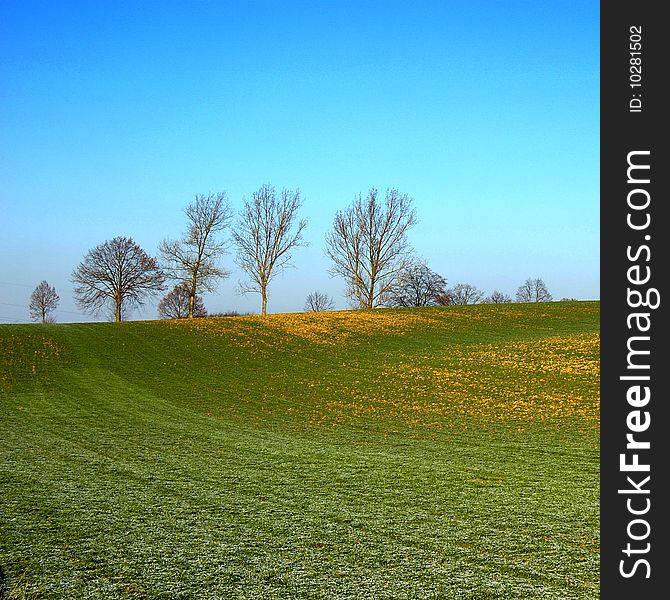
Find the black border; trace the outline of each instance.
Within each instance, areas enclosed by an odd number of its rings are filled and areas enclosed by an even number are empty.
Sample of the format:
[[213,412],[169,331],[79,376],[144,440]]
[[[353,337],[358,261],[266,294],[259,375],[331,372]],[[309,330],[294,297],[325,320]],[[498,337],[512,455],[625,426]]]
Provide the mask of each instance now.
[[[670,424],[668,419],[667,368],[666,328],[662,318],[667,300],[668,238],[661,216],[669,201],[667,181],[670,165],[664,136],[670,103],[662,88],[669,85],[670,26],[661,15],[662,2],[645,0],[630,1],[601,0],[601,99],[601,377],[601,598],[669,598],[670,575],[667,513],[670,509],[666,480]],[[625,495],[617,491],[631,487],[619,467],[619,455],[626,451],[627,415],[632,408],[627,403],[626,392],[631,383],[618,379],[627,373],[627,342],[630,335],[626,319],[629,313],[647,309],[632,309],[627,303],[627,270],[632,264],[626,255],[628,244],[637,249],[643,242],[649,245],[652,257],[645,264],[651,267],[651,286],[660,291],[661,305],[651,313],[649,368],[651,399],[646,409],[651,414],[651,426],[644,434],[651,444],[650,450],[639,450],[640,462],[650,462],[649,496],[651,503],[649,511],[644,517],[651,527],[649,553],[636,555],[649,561],[650,577],[646,578],[646,568],[642,564],[629,579],[620,574],[620,560],[626,559],[626,571],[635,561],[622,552],[629,541],[627,526],[634,517],[627,511]],[[632,186],[627,182],[628,152],[649,149],[650,184],[644,186],[651,194],[650,212],[651,224],[643,233],[627,226],[627,195]],[[629,76],[631,54],[629,44],[630,27],[642,26],[642,88],[631,88]],[[634,93],[641,94],[642,112],[631,112],[629,105]],[[652,239],[643,241],[644,235],[650,235]]]

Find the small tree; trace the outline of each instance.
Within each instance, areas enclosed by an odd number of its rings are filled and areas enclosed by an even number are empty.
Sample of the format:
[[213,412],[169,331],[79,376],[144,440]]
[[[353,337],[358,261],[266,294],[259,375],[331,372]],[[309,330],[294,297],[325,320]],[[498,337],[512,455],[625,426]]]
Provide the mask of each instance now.
[[541,278],[528,278],[518,289],[516,295],[517,302],[544,302],[552,300],[552,296],[549,292],[545,284]]
[[283,190],[279,199],[272,185],[264,184],[252,197],[251,201],[245,201],[239,223],[232,234],[237,246],[237,262],[240,267],[249,277],[249,283],[239,283],[243,293],[254,292],[261,294],[261,311],[264,316],[267,310],[268,285],[272,279],[289,265],[291,260],[291,251],[298,246],[306,245],[301,235],[307,223],[304,219],[298,220],[298,212],[301,206],[300,191]]
[[441,303],[441,299],[446,293],[446,279],[429,268],[424,261],[415,260],[408,263],[400,270],[394,283],[389,292],[388,304],[392,306],[407,307],[413,307],[437,305]]
[[482,303],[493,304],[503,304],[512,302],[512,298],[508,295],[503,293],[496,290],[489,296],[484,299]]
[[447,290],[447,294],[449,298],[449,304],[462,305],[476,304],[480,302],[484,295],[476,286],[466,283],[459,283],[451,289]]
[[394,189],[387,190],[383,204],[376,189],[372,188],[365,199],[359,195],[349,207],[336,213],[332,230],[326,237],[326,253],[333,263],[330,274],[343,277],[347,285],[346,294],[357,308],[370,309],[382,306],[388,301],[389,293],[400,271],[407,263],[410,249],[406,233],[416,222],[416,216],[412,206],[412,199]]
[[[172,289],[160,302],[158,306],[158,314],[161,319],[177,319],[189,317],[190,296],[188,288],[183,284],[179,284]],[[194,318],[207,316],[207,311],[200,295],[196,295],[190,315]]]
[[326,294],[319,291],[315,291],[308,294],[305,303],[304,310],[308,312],[314,312],[331,311],[334,307],[334,303],[332,298]]
[[228,276],[229,272],[219,266],[218,261],[226,251],[226,242],[216,237],[229,225],[232,215],[232,210],[224,192],[218,194],[196,195],[194,201],[186,207],[187,229],[181,240],[164,240],[160,245],[159,249],[167,277],[183,287],[188,295],[188,317],[195,317],[196,298],[199,290],[214,292],[219,280]]
[[44,279],[32,292],[29,307],[30,315],[32,320],[44,323],[54,323],[55,319],[52,314],[56,309],[59,303],[60,299],[54,287],[50,286]]
[[84,259],[74,271],[71,278],[75,285],[74,294],[77,305],[83,310],[96,314],[106,307],[113,306],[115,322],[120,322],[129,309],[140,307],[144,304],[147,296],[155,295],[164,289],[165,276],[159,268],[156,260],[150,256],[130,238],[116,237],[97,246],[88,252]]

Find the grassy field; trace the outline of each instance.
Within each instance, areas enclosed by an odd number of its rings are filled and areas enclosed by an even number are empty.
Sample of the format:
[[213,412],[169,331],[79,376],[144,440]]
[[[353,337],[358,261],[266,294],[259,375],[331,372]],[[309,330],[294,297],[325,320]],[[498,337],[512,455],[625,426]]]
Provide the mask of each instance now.
[[206,319],[192,321],[0,326],[0,598],[116,598],[373,599],[599,598],[599,302],[557,302],[528,305],[517,304]]

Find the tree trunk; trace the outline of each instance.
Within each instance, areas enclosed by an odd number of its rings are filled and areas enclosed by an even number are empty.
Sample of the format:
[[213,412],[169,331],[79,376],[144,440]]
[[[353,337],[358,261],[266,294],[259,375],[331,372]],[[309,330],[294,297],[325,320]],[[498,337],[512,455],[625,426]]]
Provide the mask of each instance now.
[[116,299],[115,315],[115,319],[116,323],[121,322],[121,303],[120,299]]
[[262,315],[266,315],[267,301],[267,284],[263,284],[262,286],[261,284],[262,307]]
[[367,294],[366,303],[366,309],[374,309],[374,298],[376,282],[376,278],[374,273],[372,273],[370,278],[369,285],[368,289],[366,290]]
[[195,269],[192,275],[190,288],[189,292],[188,311],[188,318],[193,318],[193,315],[195,303],[196,290],[197,282],[197,273],[200,263],[199,258]]

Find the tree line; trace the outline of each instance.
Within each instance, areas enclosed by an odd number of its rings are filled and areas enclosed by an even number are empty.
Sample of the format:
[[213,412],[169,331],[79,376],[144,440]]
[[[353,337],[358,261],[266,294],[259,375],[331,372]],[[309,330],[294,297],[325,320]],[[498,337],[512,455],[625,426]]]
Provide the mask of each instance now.
[[[241,292],[260,294],[262,316],[267,313],[269,284],[291,264],[294,249],[306,245],[303,234],[308,222],[298,216],[303,203],[299,192],[285,189],[278,193],[272,185],[264,184],[245,201],[236,221],[231,204],[225,193],[198,195],[184,210],[187,226],[179,239],[166,238],[159,244],[158,257],[152,257],[131,238],[119,236],[91,248],[72,274],[75,302],[81,310],[97,315],[110,309],[115,321],[123,321],[130,312],[167,289],[169,281],[173,288],[159,301],[158,310],[160,318],[194,318],[208,315],[201,294],[215,292],[219,282],[231,274],[220,263],[232,243],[235,249],[235,261],[247,278],[239,284]],[[418,222],[412,199],[395,189],[388,189],[383,196],[373,187],[365,197],[359,194],[349,206],[336,212],[332,227],[326,236],[325,254],[331,260],[330,275],[343,278],[345,293],[352,307],[363,309],[438,305],[512,302],[511,297],[497,290],[487,297],[472,284],[461,283],[449,288],[446,279],[413,254],[407,233]],[[56,290],[43,280],[33,292],[29,306],[32,319],[50,323],[59,301]],[[529,278],[517,289],[517,302],[551,301],[552,297],[541,278]],[[305,311],[333,310],[334,302],[326,293],[315,291],[306,296]]]

